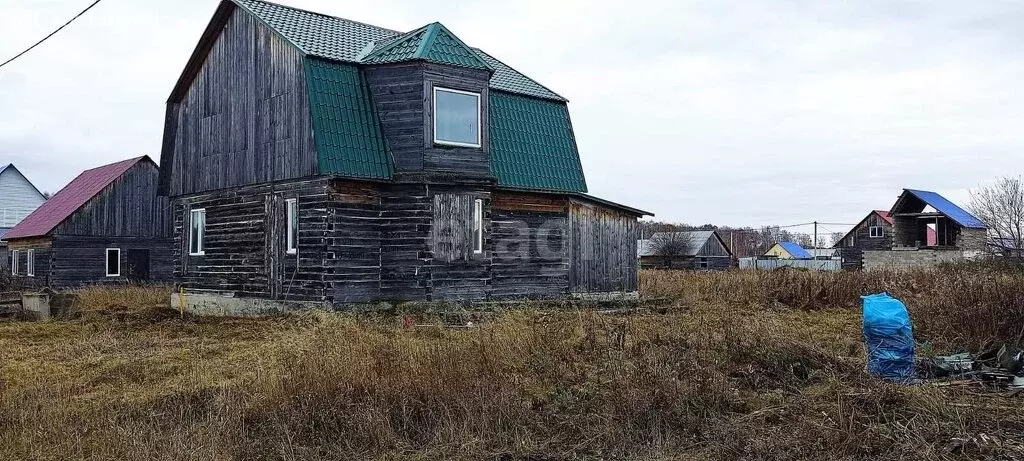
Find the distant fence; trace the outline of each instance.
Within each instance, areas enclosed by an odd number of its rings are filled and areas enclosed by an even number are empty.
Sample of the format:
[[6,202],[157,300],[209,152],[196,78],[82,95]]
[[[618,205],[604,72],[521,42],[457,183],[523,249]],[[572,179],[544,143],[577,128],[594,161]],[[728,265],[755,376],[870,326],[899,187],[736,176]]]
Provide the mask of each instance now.
[[803,260],[781,259],[760,259],[751,257],[749,258],[739,258],[739,268],[744,269],[771,270],[778,269],[783,267],[798,268],[819,271],[841,271],[841,260]]

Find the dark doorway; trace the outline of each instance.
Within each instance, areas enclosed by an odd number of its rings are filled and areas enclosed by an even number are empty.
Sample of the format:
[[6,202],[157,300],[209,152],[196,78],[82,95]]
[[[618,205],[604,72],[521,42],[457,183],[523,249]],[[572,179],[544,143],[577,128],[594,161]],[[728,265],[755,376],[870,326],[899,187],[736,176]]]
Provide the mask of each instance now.
[[150,250],[146,249],[129,249],[127,252],[127,277],[130,282],[148,282],[150,278]]

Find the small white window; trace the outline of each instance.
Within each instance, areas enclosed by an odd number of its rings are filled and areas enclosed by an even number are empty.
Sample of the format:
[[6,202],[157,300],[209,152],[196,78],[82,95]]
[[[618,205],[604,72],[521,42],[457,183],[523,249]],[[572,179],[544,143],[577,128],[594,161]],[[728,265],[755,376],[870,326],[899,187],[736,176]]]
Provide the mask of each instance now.
[[467,147],[481,147],[481,119],[480,94],[477,93],[434,87],[434,105],[433,109],[434,127],[434,143]]
[[26,259],[27,257],[26,266],[26,275],[30,277],[34,277],[34,249],[27,249],[26,252]]
[[710,268],[709,267],[708,258],[704,257],[699,258],[699,268],[704,269]]
[[474,254],[479,254],[483,252],[483,201],[480,199],[476,199],[474,203],[473,226],[473,250]]
[[297,254],[298,222],[297,203],[297,199],[286,199],[287,236],[287,254]]
[[871,238],[880,238],[884,236],[884,231],[882,226],[871,226],[869,229],[869,234]]
[[11,250],[11,271],[12,275],[18,275],[19,269],[19,250]]
[[121,275],[120,264],[120,248],[108,248],[106,251],[106,277],[118,277]]
[[195,209],[190,211],[189,254],[195,256],[204,255],[205,248],[204,244],[205,234],[206,209]]

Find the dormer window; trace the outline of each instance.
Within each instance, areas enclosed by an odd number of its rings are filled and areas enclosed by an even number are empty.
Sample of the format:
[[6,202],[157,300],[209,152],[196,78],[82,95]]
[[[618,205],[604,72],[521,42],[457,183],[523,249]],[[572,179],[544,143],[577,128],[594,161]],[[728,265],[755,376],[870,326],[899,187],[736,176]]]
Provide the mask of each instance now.
[[480,94],[471,92],[435,87],[434,92],[434,143],[437,144],[477,148],[481,146],[481,113]]

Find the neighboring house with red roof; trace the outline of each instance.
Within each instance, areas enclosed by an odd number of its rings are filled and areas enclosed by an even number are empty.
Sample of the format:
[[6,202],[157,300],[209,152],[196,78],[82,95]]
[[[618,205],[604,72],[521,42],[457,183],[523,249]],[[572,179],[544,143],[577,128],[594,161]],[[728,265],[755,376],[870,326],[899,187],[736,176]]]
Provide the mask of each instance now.
[[171,244],[167,200],[157,196],[158,167],[149,157],[143,156],[88,170],[82,173],[9,231],[6,236],[10,250],[9,265],[15,277],[28,286],[63,288],[101,282],[166,281],[171,279]]
[[650,213],[589,196],[566,99],[483,51],[469,46],[439,22],[401,32],[258,0],[222,0],[169,97],[161,162],[161,192],[173,202],[178,254],[175,271],[192,304],[266,301],[347,304],[383,300],[422,301],[554,297],[576,294],[637,292],[637,218]]
[[847,269],[856,269],[863,267],[863,251],[891,250],[893,241],[893,226],[894,222],[888,211],[882,210],[873,210],[835,244],[835,247],[840,249],[840,255],[842,259],[842,268]]

